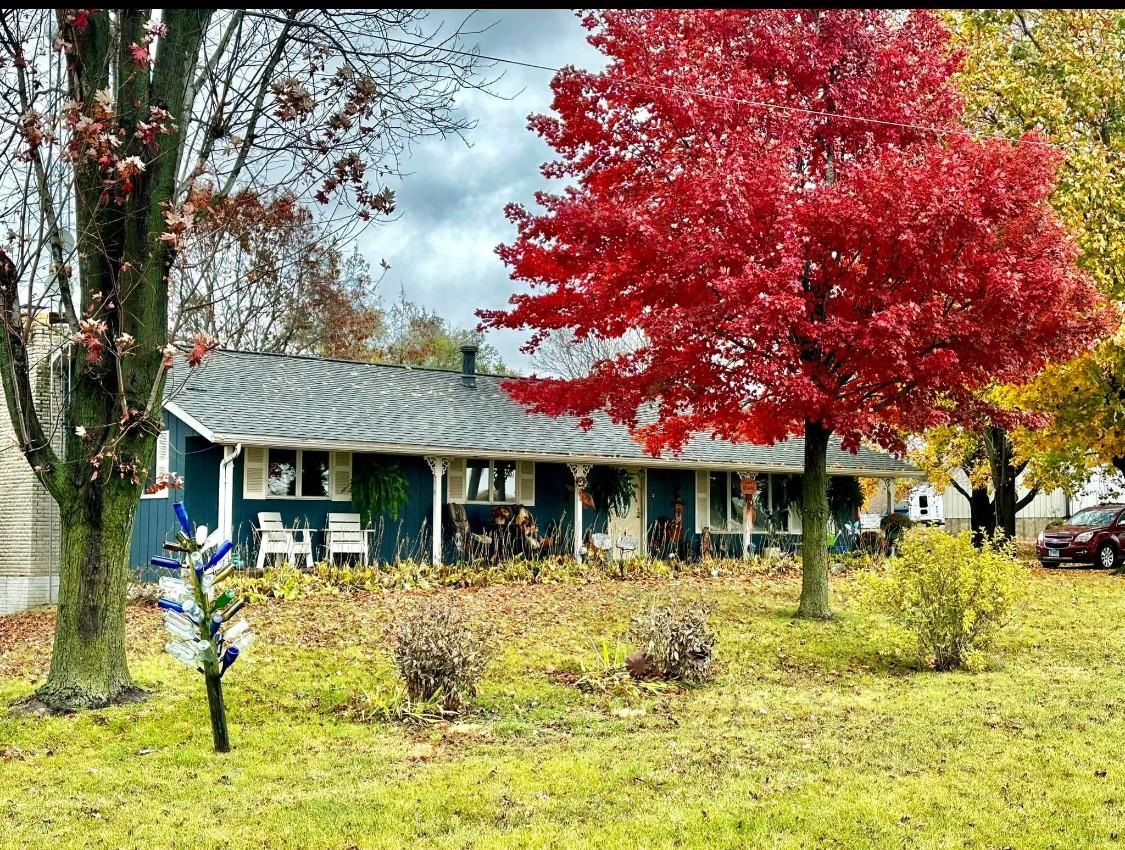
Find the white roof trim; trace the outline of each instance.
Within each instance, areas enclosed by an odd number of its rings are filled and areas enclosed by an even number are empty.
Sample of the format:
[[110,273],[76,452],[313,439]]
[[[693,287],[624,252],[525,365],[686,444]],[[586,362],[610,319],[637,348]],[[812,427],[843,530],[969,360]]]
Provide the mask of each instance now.
[[[372,442],[357,442],[317,439],[289,439],[252,435],[212,433],[170,402],[165,407],[211,442],[219,444],[242,444],[254,446],[335,451],[369,452],[399,455],[453,457],[483,457],[565,463],[594,463],[657,468],[736,470],[798,474],[803,472],[803,465],[726,463],[686,458],[639,458],[610,455],[584,455],[543,452],[535,453],[480,449],[473,451],[432,446],[391,444]],[[829,465],[828,470],[830,474],[877,478],[925,478],[921,471],[899,470],[881,470]]]
[[179,419],[185,424],[197,432],[201,436],[213,443],[221,443],[225,441],[217,439],[215,434],[198,420],[194,417],[187,413],[175,402],[169,401],[164,404],[164,409]]

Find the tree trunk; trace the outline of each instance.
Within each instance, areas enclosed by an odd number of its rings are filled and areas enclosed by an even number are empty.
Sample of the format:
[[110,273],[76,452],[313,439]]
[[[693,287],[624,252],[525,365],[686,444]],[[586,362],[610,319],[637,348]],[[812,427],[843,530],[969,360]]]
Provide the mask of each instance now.
[[1019,471],[1012,463],[1013,449],[1007,433],[1003,428],[992,426],[987,429],[986,448],[992,472],[995,514],[995,529],[1001,530],[1007,538],[1014,538],[1016,533],[1017,495],[1016,484]]
[[1006,537],[1013,538],[1016,534],[1016,492],[1015,477],[1010,472],[1004,475],[995,493],[995,528],[1002,531]]
[[804,443],[804,472],[802,480],[802,588],[797,616],[802,618],[827,619],[832,616],[829,601],[827,536],[828,529],[827,472],[827,451],[830,432],[819,423],[806,420]]
[[137,488],[120,478],[99,486],[94,481],[62,510],[62,543],[57,621],[51,666],[48,679],[36,695],[49,709],[66,712],[105,705],[137,694],[127,668],[125,650],[125,606],[129,572],[128,560],[138,493]]
[[996,512],[987,487],[974,487],[971,492],[970,505],[970,526],[973,536],[973,542],[979,549],[982,545],[985,537],[992,537],[996,527]]

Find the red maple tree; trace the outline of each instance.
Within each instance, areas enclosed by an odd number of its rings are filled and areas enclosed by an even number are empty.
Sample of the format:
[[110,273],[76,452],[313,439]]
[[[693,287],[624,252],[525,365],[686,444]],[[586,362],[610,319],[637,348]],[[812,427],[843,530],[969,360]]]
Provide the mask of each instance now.
[[959,123],[961,103],[950,77],[959,62],[938,19],[922,11],[900,18],[882,10],[621,10],[586,16],[589,40],[611,60],[601,74],[566,68],[553,79],[555,116],[533,116],[529,124],[559,155],[542,173],[569,183],[562,193],[537,195],[540,212],[508,206],[519,237],[497,252],[531,291],[511,296],[509,309],[481,312],[484,326],[533,330],[528,352],[553,329],[609,338],[642,331],[644,346],[596,363],[589,377],[510,383],[509,392],[536,411],[587,417],[597,409],[632,427],[651,453],[677,449],[696,432],[763,444],[802,435],[805,445],[803,583],[799,615],[828,617],[826,454],[833,433],[853,451],[863,439],[901,450],[901,435],[980,410],[979,390],[994,381],[1023,381],[1045,363],[1089,344],[1105,324],[1098,290],[1074,267],[1075,249],[1047,204],[1061,155],[1035,136],[1014,142],[970,137]]

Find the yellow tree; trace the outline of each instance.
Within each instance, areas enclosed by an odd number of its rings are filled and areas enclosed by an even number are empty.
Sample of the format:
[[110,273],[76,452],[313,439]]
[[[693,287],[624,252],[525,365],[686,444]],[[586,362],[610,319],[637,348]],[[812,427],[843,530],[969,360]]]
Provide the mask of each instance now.
[[[965,53],[959,80],[971,119],[983,131],[1016,136],[1033,129],[1043,133],[1063,149],[1066,157],[1052,202],[1081,249],[1081,264],[1113,301],[1120,302],[1125,294],[1125,16],[1124,10],[981,10],[948,12],[947,22]],[[1027,467],[1026,482],[1033,487],[1078,486],[1094,467],[1108,463],[1125,472],[1125,335],[1119,333],[1089,354],[1047,370],[1027,388],[997,388],[995,397],[1019,411],[1049,414],[1036,428],[1015,428],[1010,434],[992,422],[975,433],[979,443],[969,455],[979,463],[983,452],[991,470],[1014,482],[1014,471]],[[1002,496],[995,507],[1000,526],[1013,528],[1016,503]],[[1000,492],[994,475],[992,491]]]

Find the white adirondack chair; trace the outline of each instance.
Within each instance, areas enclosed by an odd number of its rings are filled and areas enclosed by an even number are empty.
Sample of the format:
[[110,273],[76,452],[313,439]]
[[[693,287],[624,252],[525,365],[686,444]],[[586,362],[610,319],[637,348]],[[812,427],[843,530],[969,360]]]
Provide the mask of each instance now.
[[258,512],[259,544],[257,566],[258,571],[263,570],[268,556],[283,555],[288,563],[295,565],[297,557],[303,555],[306,560],[306,566],[311,569],[313,565],[312,544],[309,529],[300,527],[286,528],[279,512]]
[[334,564],[336,555],[359,555],[364,566],[368,564],[369,555],[367,533],[362,527],[360,513],[342,513],[330,512],[327,517],[326,542],[328,561]]

